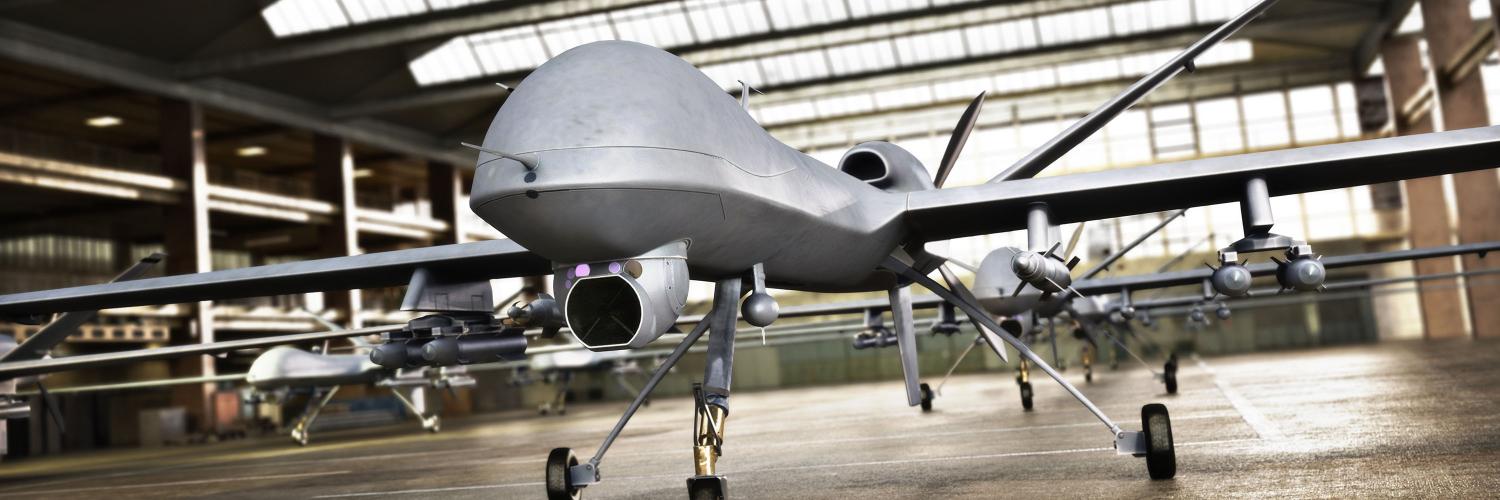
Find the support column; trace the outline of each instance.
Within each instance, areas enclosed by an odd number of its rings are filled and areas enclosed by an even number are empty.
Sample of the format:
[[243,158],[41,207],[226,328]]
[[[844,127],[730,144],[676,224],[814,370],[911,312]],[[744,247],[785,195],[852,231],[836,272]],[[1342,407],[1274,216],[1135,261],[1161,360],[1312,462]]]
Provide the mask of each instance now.
[[[164,244],[167,255],[164,270],[169,275],[208,272],[212,270],[210,247],[209,215],[207,205],[208,169],[206,161],[202,110],[198,103],[162,97],[159,117],[161,153],[163,173],[184,182],[186,188],[179,203],[164,208],[165,233]],[[183,406],[193,418],[200,430],[210,430],[215,422],[213,401],[214,383],[175,388],[172,399],[173,404]],[[174,343],[209,343],[214,341],[212,302],[202,301],[192,307],[193,338],[174,339]],[[174,363],[174,377],[215,375],[214,357],[201,356],[180,359]]]
[[433,161],[428,163],[428,194],[433,218],[448,223],[449,229],[438,236],[433,243],[438,245],[464,242],[463,215],[469,208],[462,206],[462,174],[450,163]]
[[[1456,130],[1490,125],[1481,71],[1471,71],[1456,79],[1440,70],[1459,57],[1475,33],[1476,25],[1471,16],[1468,2],[1445,0],[1422,0],[1421,4],[1430,60],[1438,72],[1436,80],[1437,97],[1441,105],[1443,121],[1441,130]],[[1453,174],[1458,218],[1458,234],[1460,243],[1476,243],[1500,239],[1500,188],[1500,177],[1495,169]],[[1472,331],[1475,337],[1500,337],[1500,288],[1492,286],[1471,286],[1466,289]],[[1481,259],[1476,255],[1462,257],[1464,271],[1475,271],[1494,266],[1495,259]]]
[[[319,200],[332,204],[337,211],[331,218],[330,223],[319,229],[319,252],[321,257],[339,257],[359,254],[358,247],[352,149],[348,142],[340,137],[317,134],[314,138],[314,150],[315,194]],[[360,290],[324,291],[325,307],[337,310],[347,328],[362,328],[359,317],[360,305]]]
[[[1393,119],[1399,136],[1433,132],[1432,112],[1426,112],[1413,117],[1403,113],[1403,106],[1417,95],[1427,81],[1427,74],[1422,65],[1420,51],[1420,39],[1408,36],[1389,39],[1382,43],[1381,55],[1384,63]],[[1451,244],[1451,229],[1442,177],[1436,176],[1404,181],[1408,205],[1410,239],[1413,247],[1427,247]],[[1461,295],[1454,280],[1435,280],[1424,282],[1419,289],[1425,338],[1431,339],[1463,337],[1467,334]],[[1413,262],[1417,274],[1452,273],[1457,267],[1453,258],[1433,258]]]

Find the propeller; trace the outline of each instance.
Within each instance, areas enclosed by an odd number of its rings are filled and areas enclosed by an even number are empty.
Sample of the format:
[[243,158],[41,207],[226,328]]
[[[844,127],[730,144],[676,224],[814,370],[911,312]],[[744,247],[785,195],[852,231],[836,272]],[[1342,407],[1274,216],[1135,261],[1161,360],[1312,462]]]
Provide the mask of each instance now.
[[941,188],[955,166],[960,153],[964,147],[970,134],[976,123],[987,92],[981,92],[971,102],[962,115],[951,137],[934,178],[934,186]]

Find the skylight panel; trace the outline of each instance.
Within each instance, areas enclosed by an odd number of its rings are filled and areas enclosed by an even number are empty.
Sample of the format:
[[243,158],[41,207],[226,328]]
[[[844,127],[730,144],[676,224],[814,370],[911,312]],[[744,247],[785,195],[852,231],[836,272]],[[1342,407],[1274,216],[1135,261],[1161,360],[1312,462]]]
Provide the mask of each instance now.
[[770,84],[779,84],[789,82],[817,79],[828,76],[827,62],[822,50],[812,50],[780,55],[764,58],[761,63],[764,73],[765,83]]
[[906,66],[926,63],[935,61],[956,59],[964,56],[964,42],[962,32],[957,29],[940,31],[908,36],[898,37],[894,40],[896,55],[902,65]]
[[766,17],[763,5],[757,0],[689,0],[684,3],[694,30],[701,41],[709,41],[769,31],[769,21]]
[[832,66],[832,72],[837,75],[867,72],[895,67],[894,51],[890,41],[886,40],[840,46],[827,49],[828,58]]
[[350,23],[335,0],[281,0],[262,10],[262,15],[275,35],[279,37],[324,30],[345,26]]
[[787,29],[845,20],[849,18],[849,14],[843,2],[839,1],[772,0],[764,0],[767,9],[770,13],[770,21],[773,29]]
[[465,39],[456,38],[414,60],[410,64],[413,74],[419,84],[424,85],[474,78],[483,74],[473,51]]
[[758,107],[763,123],[787,123],[809,120],[817,117],[817,110],[810,100],[800,100],[791,102]]
[[770,83],[762,73],[757,60],[743,60],[701,67],[700,70],[707,75],[722,88],[729,90],[740,88],[738,80],[743,80],[753,86]]
[[868,112],[876,108],[871,93],[859,93],[821,98],[814,101],[814,105],[818,111],[818,115],[825,118]]
[[494,0],[278,0],[261,10],[262,16],[275,36],[282,37],[333,29],[371,22],[426,13],[430,11],[450,9]]
[[881,109],[892,109],[932,103],[933,99],[932,85],[919,85],[878,91],[873,94],[876,106]]
[[505,73],[533,67],[547,60],[551,56],[534,26],[524,26],[468,36],[467,40],[472,47],[485,74]]
[[677,3],[666,3],[613,12],[608,15],[621,39],[635,41],[659,47],[686,45],[695,42],[688,18]]
[[605,13],[593,15],[566,19],[541,24],[537,28],[548,51],[554,54],[559,54],[574,47],[599,40],[610,40],[616,37]]
[[993,86],[993,79],[988,76],[977,76],[956,80],[934,83],[933,88],[934,98],[941,101],[964,99],[971,99],[980,92],[988,90]]

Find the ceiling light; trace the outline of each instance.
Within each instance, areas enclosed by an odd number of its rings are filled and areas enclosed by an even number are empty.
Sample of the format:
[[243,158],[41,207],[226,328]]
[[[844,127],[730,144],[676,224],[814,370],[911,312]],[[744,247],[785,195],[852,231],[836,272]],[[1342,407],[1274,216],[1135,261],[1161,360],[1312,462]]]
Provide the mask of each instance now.
[[236,154],[241,157],[256,157],[265,155],[267,152],[266,148],[259,146],[247,146],[236,149]]
[[369,177],[373,175],[373,170],[366,168],[359,169],[355,169],[353,172],[353,178],[364,178]]
[[88,118],[86,121],[87,126],[102,128],[116,126],[121,124],[122,120],[118,117],[105,115]]

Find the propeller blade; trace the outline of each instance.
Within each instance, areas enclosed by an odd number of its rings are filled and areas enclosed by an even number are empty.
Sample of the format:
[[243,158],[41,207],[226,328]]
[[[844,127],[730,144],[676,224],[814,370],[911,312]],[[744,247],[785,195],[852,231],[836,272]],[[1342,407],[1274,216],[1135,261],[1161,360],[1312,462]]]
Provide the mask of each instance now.
[[1073,256],[1066,264],[1066,268],[1071,271],[1078,265],[1081,260],[1078,256]]
[[1069,256],[1075,256],[1074,252],[1082,236],[1087,221],[1083,222],[1080,222],[1072,234],[1069,242],[1065,250],[1062,255]]
[[1263,0],[1228,21],[1177,55],[1164,65],[1142,78],[1118,95],[1078,121],[989,181],[995,183],[1033,177],[1107,124],[1120,114],[1177,74],[1190,67],[1199,56],[1231,35],[1275,4],[1279,0]]
[[988,92],[981,92],[971,102],[962,115],[951,137],[934,178],[934,185],[939,188],[943,186],[955,165],[960,154],[976,122],[985,97]]

